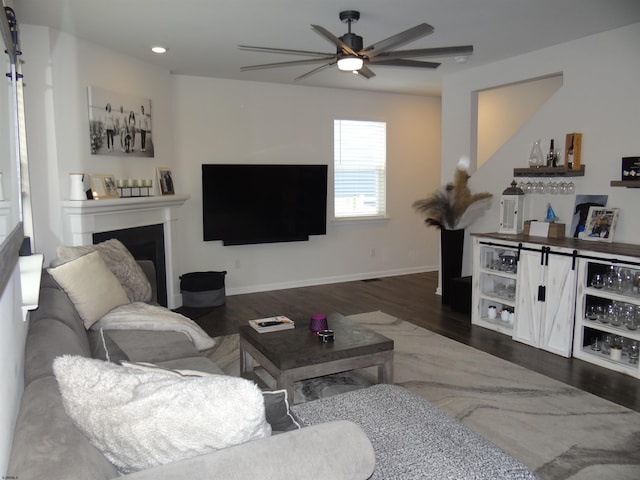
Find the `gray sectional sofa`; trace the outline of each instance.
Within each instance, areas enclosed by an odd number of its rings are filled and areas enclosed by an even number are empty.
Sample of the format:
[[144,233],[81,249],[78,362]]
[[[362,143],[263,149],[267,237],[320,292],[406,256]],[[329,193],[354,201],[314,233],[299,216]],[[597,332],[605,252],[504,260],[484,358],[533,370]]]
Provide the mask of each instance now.
[[[55,358],[64,355],[87,357],[101,357],[105,346],[95,332],[87,331],[71,300],[47,272],[43,271],[39,308],[30,313],[25,359],[25,387],[15,431],[7,478],[62,480],[104,480],[119,477],[119,472],[98,448],[94,447],[66,413],[52,365]],[[375,461],[372,445],[360,427],[349,421],[334,421],[276,434],[187,459],[127,474],[123,478],[156,480],[182,478],[197,479],[273,479],[294,478],[317,479],[366,479],[373,473]],[[117,350],[134,362],[149,362],[169,368],[188,369],[218,374],[223,372],[196,349],[186,335],[177,331],[110,331],[109,340],[117,344]],[[153,279],[153,266],[148,262],[139,262],[149,279]]]

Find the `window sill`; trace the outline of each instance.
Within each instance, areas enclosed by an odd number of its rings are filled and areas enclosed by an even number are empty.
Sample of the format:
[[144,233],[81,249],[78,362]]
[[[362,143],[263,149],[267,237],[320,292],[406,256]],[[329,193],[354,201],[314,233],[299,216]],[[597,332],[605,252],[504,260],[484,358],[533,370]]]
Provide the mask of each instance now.
[[44,258],[44,254],[34,254],[29,256],[23,256],[19,257],[19,264],[21,281],[22,297],[22,305],[23,321],[26,321],[28,311],[38,309],[40,286],[41,276]]
[[386,221],[390,220],[390,217],[385,215],[386,216],[366,216],[344,217],[334,217],[332,220],[337,223],[365,222],[375,222]]

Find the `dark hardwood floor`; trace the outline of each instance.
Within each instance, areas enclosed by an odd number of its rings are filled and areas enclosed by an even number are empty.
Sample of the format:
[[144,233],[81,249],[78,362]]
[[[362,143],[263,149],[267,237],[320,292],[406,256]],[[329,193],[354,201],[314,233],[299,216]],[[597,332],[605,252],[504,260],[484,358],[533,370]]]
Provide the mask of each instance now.
[[522,366],[629,408],[640,411],[640,380],[602,368],[574,358],[568,359],[516,342],[509,337],[471,324],[470,317],[441,304],[441,297],[435,294],[437,286],[437,272],[430,272],[369,280],[230,296],[226,297],[226,304],[207,312],[184,308],[178,310],[193,318],[213,337],[238,332],[238,325],[252,319],[284,314],[296,321],[306,319],[313,313],[339,312],[348,315],[378,310],[423,327],[437,333]]

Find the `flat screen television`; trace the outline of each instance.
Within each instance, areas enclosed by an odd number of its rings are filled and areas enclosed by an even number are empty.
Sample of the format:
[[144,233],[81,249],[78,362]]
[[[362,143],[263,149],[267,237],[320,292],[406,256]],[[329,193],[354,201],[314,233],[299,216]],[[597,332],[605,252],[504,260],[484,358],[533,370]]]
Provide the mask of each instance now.
[[222,240],[224,245],[232,245],[300,241],[308,240],[310,235],[326,235],[327,189],[327,165],[251,164],[202,164],[203,231],[204,241]]

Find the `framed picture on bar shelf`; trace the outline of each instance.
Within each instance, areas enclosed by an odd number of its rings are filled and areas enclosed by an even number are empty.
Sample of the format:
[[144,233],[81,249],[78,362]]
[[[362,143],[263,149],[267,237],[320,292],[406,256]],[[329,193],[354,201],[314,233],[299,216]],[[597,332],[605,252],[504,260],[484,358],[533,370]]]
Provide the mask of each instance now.
[[585,230],[580,238],[584,240],[606,242],[613,242],[614,233],[619,213],[619,208],[614,208],[591,206],[589,211],[585,225]]

